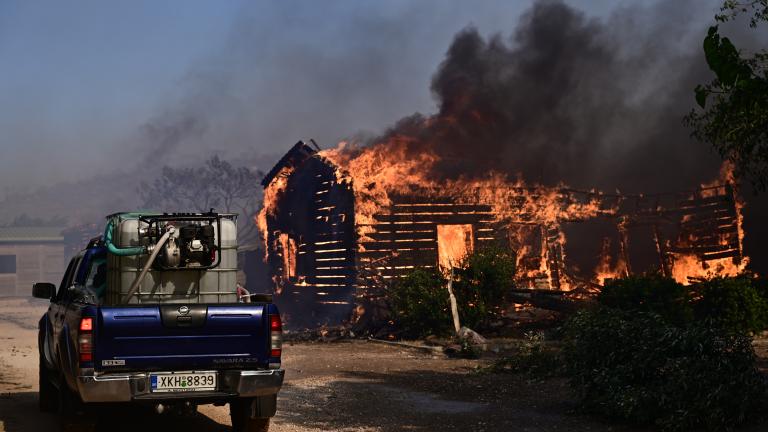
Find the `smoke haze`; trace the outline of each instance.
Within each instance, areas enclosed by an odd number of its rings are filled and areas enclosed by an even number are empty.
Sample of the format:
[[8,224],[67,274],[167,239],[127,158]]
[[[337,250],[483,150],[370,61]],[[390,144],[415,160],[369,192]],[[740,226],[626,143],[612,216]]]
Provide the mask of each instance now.
[[[686,26],[686,12],[693,4],[685,2],[664,3],[650,9],[626,8],[604,20],[590,19],[583,13],[559,1],[539,1],[523,15],[509,38],[500,33],[485,39],[473,26],[458,32],[430,84],[439,112],[427,121],[420,113],[403,119],[375,142],[386,142],[393,134],[413,137],[411,152],[434,151],[445,161],[435,175],[482,175],[491,169],[522,176],[529,181],[552,185],[562,182],[581,188],[621,189],[628,192],[665,192],[690,188],[715,177],[721,160],[710,148],[691,140],[681,118],[691,109],[692,89],[699,83],[707,82],[711,77],[700,50],[701,39]],[[638,26],[643,22],[655,24],[652,30]]]
[[[141,180],[152,180],[162,165],[197,165],[212,154],[266,171],[297,139],[313,137],[326,148],[346,138],[375,144],[396,133],[419,137],[411,151],[431,148],[446,158],[438,176],[481,175],[491,168],[549,185],[563,181],[575,187],[650,193],[687,189],[715,177],[720,160],[710,148],[692,141],[681,120],[693,105],[693,87],[710,79],[700,45],[720,1],[542,1],[528,2],[391,2],[351,6],[347,3],[281,2],[277,5],[242,3],[216,15],[191,5],[178,20],[173,6],[156,12],[165,22],[147,24],[130,11],[111,11],[127,34],[102,39],[88,32],[80,36],[116,58],[90,58],[89,45],[70,43],[77,48],[69,58],[59,45],[23,53],[40,60],[50,51],[63,67],[37,66],[44,82],[0,89],[0,126],[3,130],[2,148],[14,155],[0,163],[0,224],[24,212],[34,217],[65,216],[72,225],[140,205],[134,189]],[[765,46],[767,37],[738,21],[724,31],[742,47]],[[13,24],[0,13],[0,58],[12,66],[27,61],[8,48]],[[51,38],[81,31],[52,10],[45,24]],[[119,65],[111,75],[94,67],[97,79],[78,69],[73,58],[86,65]],[[747,218],[747,241],[760,242],[768,236],[766,228],[753,227]],[[2,82],[29,75],[24,68],[5,68]],[[69,84],[70,93],[53,102],[54,83]],[[174,78],[156,65],[168,60],[181,69]],[[170,23],[187,31],[172,35],[158,32]],[[103,17],[81,14],[85,30]],[[90,104],[79,118],[57,112],[74,112],[79,105]],[[36,38],[17,37],[20,46],[35,46]],[[422,127],[424,118],[433,118],[430,128]],[[196,44],[205,48],[201,53],[188,48]],[[761,208],[758,200],[747,211]]]

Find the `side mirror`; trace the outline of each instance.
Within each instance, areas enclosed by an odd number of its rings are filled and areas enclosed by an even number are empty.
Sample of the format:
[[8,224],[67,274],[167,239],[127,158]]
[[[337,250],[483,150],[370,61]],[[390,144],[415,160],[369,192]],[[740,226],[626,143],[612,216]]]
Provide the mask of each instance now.
[[51,283],[44,283],[36,283],[33,285],[33,289],[32,293],[33,297],[38,298],[50,300],[54,297],[56,290],[56,286]]

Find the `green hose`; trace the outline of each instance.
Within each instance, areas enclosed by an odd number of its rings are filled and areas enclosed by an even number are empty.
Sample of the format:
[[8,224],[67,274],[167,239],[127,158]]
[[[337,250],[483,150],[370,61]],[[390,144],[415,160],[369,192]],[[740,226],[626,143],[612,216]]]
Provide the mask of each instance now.
[[103,237],[105,245],[110,253],[120,256],[132,256],[145,254],[147,252],[146,247],[142,246],[134,247],[123,248],[119,248],[114,245],[112,241],[112,235],[114,227],[114,219],[110,219],[106,227],[105,232]]

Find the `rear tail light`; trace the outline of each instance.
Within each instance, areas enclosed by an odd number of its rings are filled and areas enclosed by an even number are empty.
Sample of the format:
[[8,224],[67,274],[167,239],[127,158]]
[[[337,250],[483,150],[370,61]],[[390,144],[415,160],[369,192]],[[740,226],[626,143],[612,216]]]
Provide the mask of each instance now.
[[276,314],[273,315],[269,315],[270,337],[270,368],[280,368],[280,359],[282,351],[282,326],[280,316]]
[[80,322],[78,338],[78,345],[79,359],[80,363],[88,363],[93,362],[93,318],[89,317],[83,317]]

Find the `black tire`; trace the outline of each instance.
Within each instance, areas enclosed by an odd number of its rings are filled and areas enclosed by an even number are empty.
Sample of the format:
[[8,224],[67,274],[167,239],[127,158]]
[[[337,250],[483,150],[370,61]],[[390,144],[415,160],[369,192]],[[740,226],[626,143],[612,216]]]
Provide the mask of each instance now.
[[76,404],[71,391],[69,388],[63,375],[59,374],[58,380],[57,384],[58,384],[57,394],[58,398],[58,414],[63,417],[72,415],[76,413]]
[[78,395],[72,392],[68,387],[64,377],[60,376],[58,395],[58,407],[61,432],[92,432],[96,430],[96,420],[86,412],[85,408]]
[[38,400],[39,404],[39,410],[42,412],[56,412],[58,408],[58,397],[57,390],[51,381],[50,377],[50,373],[44,364],[43,358],[40,356],[39,367],[39,396]]
[[237,399],[230,402],[230,415],[232,423],[232,432],[268,432],[270,425],[270,418],[251,418],[251,405],[253,401],[252,399]]

